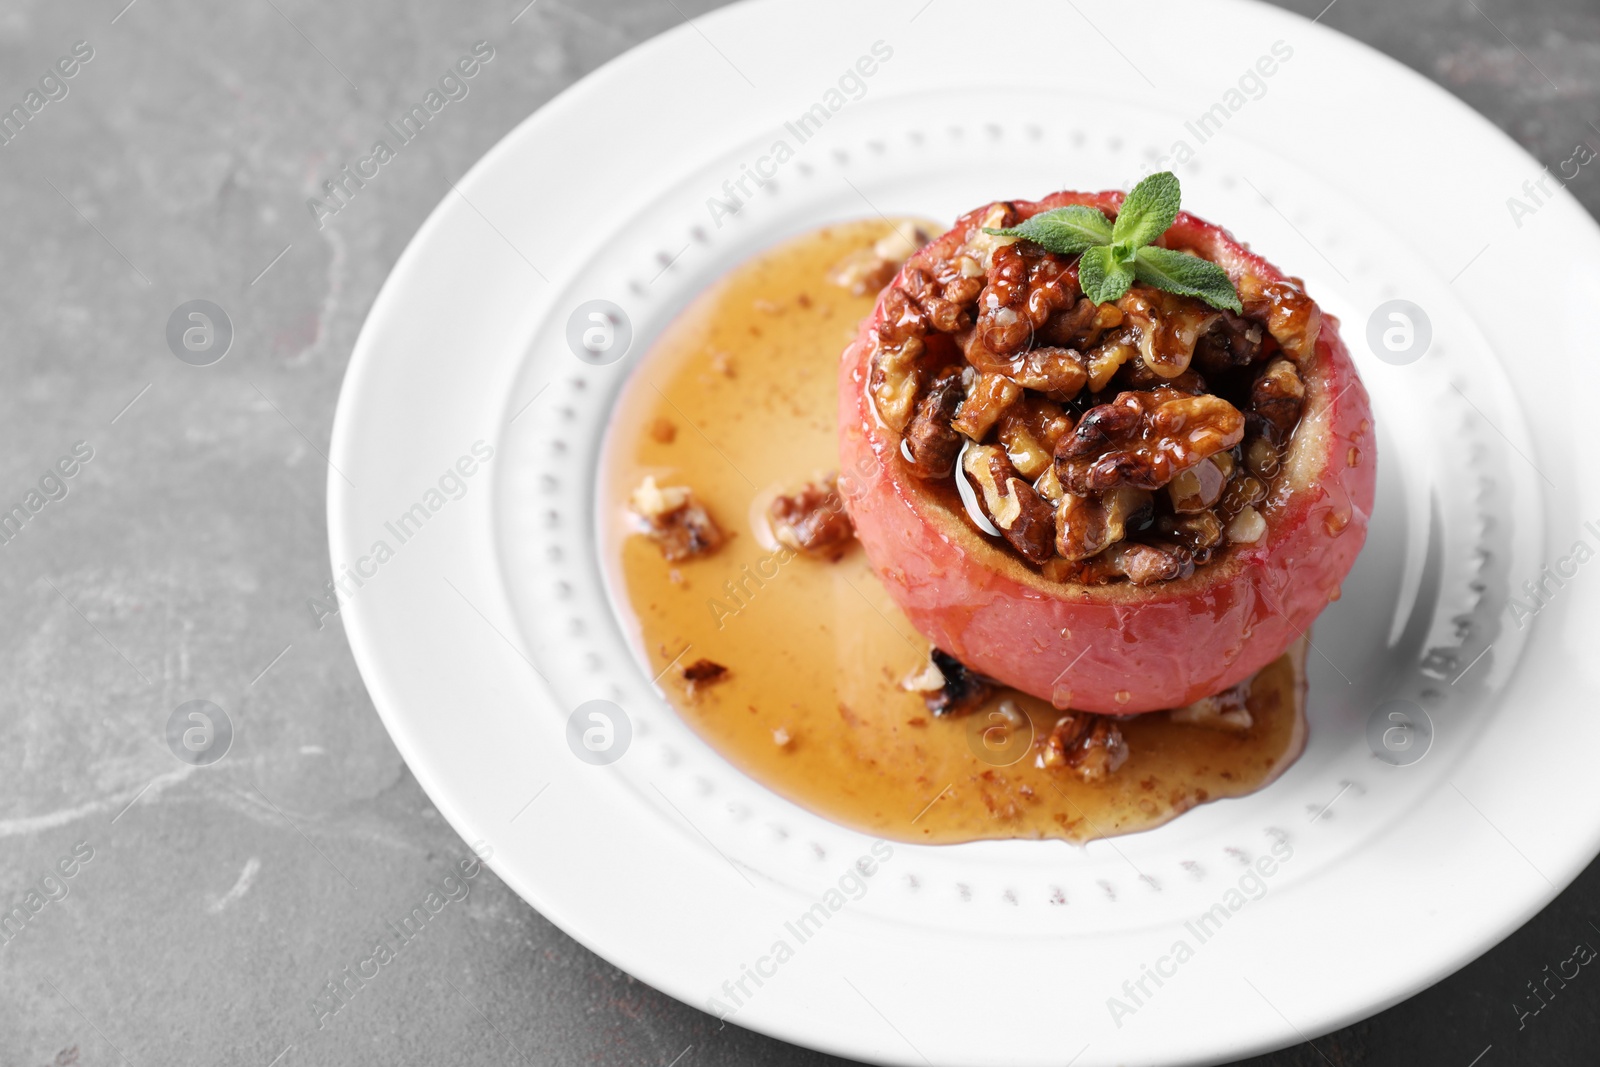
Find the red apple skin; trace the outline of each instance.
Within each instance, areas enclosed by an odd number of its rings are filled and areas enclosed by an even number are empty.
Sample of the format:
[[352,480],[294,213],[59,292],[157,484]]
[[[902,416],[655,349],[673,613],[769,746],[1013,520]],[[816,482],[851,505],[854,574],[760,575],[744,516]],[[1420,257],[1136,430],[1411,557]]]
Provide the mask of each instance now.
[[[922,635],[972,668],[1063,708],[1119,715],[1180,707],[1245,680],[1304,635],[1341,586],[1364,542],[1375,491],[1376,452],[1370,402],[1332,317],[1323,314],[1314,367],[1306,375],[1306,404],[1274,491],[1264,509],[1268,531],[1254,544],[1232,546],[1189,578],[1139,587],[1126,583],[1092,586],[1048,581],[1006,548],[984,537],[913,477],[900,453],[900,435],[877,418],[867,387],[874,332],[884,312],[881,300],[841,359],[839,382],[840,485],[861,544],[888,593]],[[1247,272],[1272,282],[1286,277],[1222,229],[1182,212],[1162,242],[1201,252],[1237,279]],[[1057,193],[1039,202],[1011,201],[1022,217],[1069,204],[1090,204],[1114,215],[1123,194]],[[908,267],[960,245],[986,209],[979,208],[909,261]]]

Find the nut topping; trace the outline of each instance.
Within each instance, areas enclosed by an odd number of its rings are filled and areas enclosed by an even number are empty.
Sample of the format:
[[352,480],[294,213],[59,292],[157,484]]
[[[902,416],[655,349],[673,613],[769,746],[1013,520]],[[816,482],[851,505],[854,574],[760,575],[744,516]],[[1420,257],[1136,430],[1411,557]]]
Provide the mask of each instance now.
[[1056,552],[1067,560],[1081,561],[1096,555],[1111,545],[1124,539],[1128,527],[1137,516],[1150,514],[1151,494],[1143,490],[1121,487],[1094,498],[1067,493],[1061,498],[1057,514]]
[[1044,563],[1054,555],[1055,524],[1054,511],[1025,480],[1019,478],[1002,448],[991,445],[968,446],[962,461],[964,471],[977,486],[983,510],[1014,549],[1032,562]]
[[722,543],[723,535],[704,507],[695,500],[692,490],[685,486],[658,486],[653,476],[647,476],[629,497],[629,509],[638,531],[656,542],[667,562],[676,562],[712,552]]
[[1089,583],[1174,581],[1239,545],[1260,541],[1273,519],[1272,496],[1305,406],[1322,314],[1298,280],[1267,281],[1248,273],[1233,279],[1244,312],[1220,310],[1200,299],[1137,282],[1105,305],[1083,296],[1076,260],[1027,239],[983,232],[1015,225],[1022,217],[1014,204],[991,204],[958,243],[936,240],[911,256],[882,298],[868,385],[878,418],[903,435],[902,450],[914,475],[932,483],[953,477],[972,482],[980,501],[960,485],[972,525],[1003,534],[1011,548],[1053,580]]
[[950,425],[964,397],[961,372],[952,367],[940,373],[918,404],[915,415],[905,430],[905,442],[910,455],[912,472],[924,480],[949,477],[965,439]]
[[1116,772],[1127,760],[1129,753],[1128,746],[1116,722],[1107,716],[1084,713],[1070,713],[1060,718],[1047,739],[1040,759],[1043,766],[1048,768],[1063,767],[1070,769],[1083,781],[1091,784],[1103,781]]
[[780,543],[808,555],[838,560],[854,535],[854,527],[840,496],[835,475],[830,474],[819,480],[808,482],[794,494],[775,496],[768,508],[768,517],[775,537]]
[[1305,389],[1297,368],[1288,359],[1274,358],[1252,385],[1249,411],[1269,427],[1274,441],[1286,439],[1298,422],[1303,404]]
[[1253,726],[1253,718],[1247,706],[1247,702],[1253,680],[1249,679],[1216,695],[1205,697],[1185,707],[1169,711],[1170,721],[1239,733],[1247,732]]
[[1265,282],[1253,275],[1243,275],[1236,285],[1246,316],[1264,322],[1269,333],[1288,355],[1298,363],[1305,363],[1314,357],[1315,342],[1321,326],[1321,311],[1302,288],[1288,282]]
[[1225,400],[1215,395],[1190,396],[1165,387],[1148,392],[1123,392],[1111,403],[1087,411],[1071,436],[1062,438],[1055,455],[1058,477],[1068,490],[1082,495],[1124,486],[1155,490],[1169,483],[1179,472],[1191,468],[1214,453],[1237,445],[1243,436],[1244,419],[1241,413]]

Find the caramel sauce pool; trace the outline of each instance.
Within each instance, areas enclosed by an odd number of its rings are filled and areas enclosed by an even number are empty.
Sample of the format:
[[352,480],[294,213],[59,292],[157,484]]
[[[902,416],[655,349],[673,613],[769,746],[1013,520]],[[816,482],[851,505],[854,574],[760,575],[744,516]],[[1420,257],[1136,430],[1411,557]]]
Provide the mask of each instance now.
[[[934,719],[900,681],[926,664],[929,647],[884,592],[855,544],[835,563],[779,550],[757,526],[770,498],[836,466],[836,381],[838,358],[875,302],[829,282],[830,267],[889,232],[888,222],[838,224],[792,239],[732,271],[695,300],[658,340],[627,382],[611,423],[601,474],[603,546],[631,637],[668,700],[702,738],[744,772],[792,801],[842,825],[902,842],[949,843],[995,838],[1056,838],[1082,841],[1155,827],[1199,803],[1251,793],[1271,780],[1301,752],[1305,732],[1297,669],[1287,654],[1260,674],[1248,702],[1254,723],[1244,734],[1172,722],[1161,712],[1121,720],[1131,756],[1107,781],[1087,785],[1066,769],[1047,770],[1034,764],[1059,713],[1044,702],[1006,689],[990,705],[1012,699],[1031,723],[1009,727],[987,707],[962,718]],[[663,485],[689,485],[728,537],[715,553],[672,564],[628,522],[627,497],[647,474]],[[690,690],[682,668],[703,658],[729,668],[722,680]]]

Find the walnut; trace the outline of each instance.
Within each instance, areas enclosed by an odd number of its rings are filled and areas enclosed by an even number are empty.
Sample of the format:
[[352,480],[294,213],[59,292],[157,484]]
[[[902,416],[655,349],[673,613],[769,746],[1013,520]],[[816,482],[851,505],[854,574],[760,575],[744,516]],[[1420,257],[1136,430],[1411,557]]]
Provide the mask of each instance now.
[[965,439],[950,426],[964,396],[961,372],[953,367],[941,372],[918,403],[916,412],[904,433],[906,448],[911,457],[911,472],[922,479],[935,479],[949,477]]
[[1173,378],[1187,370],[1199,339],[1219,317],[1219,313],[1199,301],[1136,284],[1116,302],[1124,313],[1125,321],[1137,334],[1137,345],[1143,364],[1161,378]]
[[1069,491],[1083,495],[1123,485],[1152,490],[1165,486],[1178,473],[1241,441],[1245,417],[1223,398],[1213,395],[1191,396],[1163,387],[1149,392],[1122,392],[1110,403],[1088,410],[1072,433],[1059,441],[1055,454],[1058,477]]
[[704,507],[695,500],[692,490],[685,486],[658,486],[653,476],[647,476],[630,496],[629,507],[637,530],[656,542],[666,560],[675,562],[712,552],[723,542],[723,534]]
[[1223,523],[1213,510],[1205,510],[1197,513],[1163,516],[1158,524],[1158,529],[1173,541],[1187,549],[1194,555],[1197,564],[1209,561],[1212,551],[1222,543],[1224,532]]
[[1170,378],[1163,378],[1150,369],[1141,358],[1123,364],[1112,378],[1110,385],[1118,391],[1128,391],[1149,390],[1164,386],[1189,395],[1201,395],[1211,391],[1204,377],[1192,368]]
[[982,441],[1004,410],[1022,396],[1022,387],[1001,374],[980,373],[963,400],[952,427],[974,441]]
[[1087,358],[1077,350],[1042,345],[1023,353],[1015,360],[1009,376],[1021,386],[1041,392],[1058,401],[1068,401],[1077,396],[1089,381]]
[[1253,719],[1247,704],[1253,678],[1213,696],[1205,697],[1183,708],[1173,710],[1168,713],[1170,721],[1238,733],[1247,732],[1253,726]]
[[1047,345],[1055,345],[1086,351],[1098,344],[1105,331],[1123,325],[1123,312],[1114,304],[1098,304],[1085,297],[1080,297],[1071,307],[1054,315],[1037,332],[1037,339]]
[[1142,490],[1124,487],[1111,490],[1101,496],[1085,497],[1072,494],[1062,495],[1056,515],[1057,520],[1056,551],[1062,558],[1075,561],[1085,560],[1101,552],[1111,545],[1124,539],[1127,529],[1140,514],[1148,515],[1151,503],[1151,493]]
[[1261,357],[1265,332],[1261,325],[1230,311],[1223,311],[1209,329],[1196,343],[1192,365],[1207,375],[1219,375],[1233,369],[1250,365]]
[[1212,507],[1220,498],[1228,480],[1212,457],[1176,474],[1167,487],[1173,511],[1179,515],[1203,512]]
[[870,386],[875,408],[880,418],[897,431],[903,431],[911,415],[919,384],[917,362],[925,350],[924,342],[916,336],[908,336],[891,345],[880,338],[872,362]]
[[1287,359],[1274,358],[1256,379],[1251,390],[1249,409],[1268,429],[1274,443],[1284,440],[1291,434],[1300,417],[1305,395],[1305,388],[1296,366]]
[[[945,289],[925,270],[915,267],[907,269],[903,283],[903,290],[916,301],[923,311],[933,328],[944,333],[954,333],[967,329],[971,324],[971,315],[964,301],[959,302],[946,295]],[[957,286],[956,292],[964,292],[964,288]]]
[[1239,514],[1247,507],[1252,507],[1263,502],[1266,496],[1266,485],[1243,468],[1238,468],[1231,479],[1217,507],[1224,517],[1230,520]]
[[1028,478],[1036,478],[1053,465],[1053,450],[1060,438],[1071,429],[1072,421],[1058,405],[1048,400],[1025,396],[1022,400],[1005,409],[998,420],[998,435],[1006,450],[1007,455],[1020,474]]
[[839,494],[836,475],[830,474],[821,479],[807,483],[794,493],[775,497],[767,509],[774,535],[779,542],[805,554],[839,560],[854,534],[853,524]]
[[1053,463],[1035,480],[1034,485],[1035,491],[1045,500],[1053,504],[1059,504],[1065,495],[1065,491],[1061,485],[1056,475]]
[[1047,768],[1069,768],[1085,783],[1094,784],[1109,778],[1125,763],[1129,755],[1128,746],[1116,722],[1107,716],[1076,712],[1061,716],[1046,740],[1040,763]]
[[1099,392],[1105,388],[1120,368],[1130,360],[1138,359],[1139,353],[1137,343],[1139,336],[1138,331],[1130,327],[1117,329],[1089,351],[1086,357],[1088,376],[1088,387],[1091,392]]
[[1314,358],[1315,344],[1320,329],[1321,313],[1315,302],[1298,286],[1289,281],[1265,282],[1253,275],[1247,274],[1238,279],[1237,290],[1246,315],[1265,323],[1269,334],[1296,363],[1305,363]]
[[862,296],[879,291],[892,280],[898,269],[898,264],[879,257],[870,249],[864,248],[850,253],[827,272],[827,280],[838,287],[843,288],[858,296]]
[[1281,466],[1281,458],[1277,448],[1266,436],[1256,436],[1248,439],[1244,447],[1244,463],[1251,473],[1264,480],[1269,480],[1277,474]]
[[1245,506],[1228,525],[1226,532],[1229,540],[1238,543],[1256,543],[1266,532],[1266,523],[1264,518],[1254,506]]
[[1067,260],[1030,243],[1016,242],[996,248],[991,257],[985,284],[977,299],[978,314],[973,331],[990,351],[1003,357],[1013,355],[1031,344],[1035,334],[1057,311],[1072,306],[1080,295],[1077,284],[1067,269]]
[[957,257],[970,259],[983,273],[987,271],[996,252],[1001,249],[1017,243],[1018,238],[989,234],[986,229],[1005,229],[1018,223],[1018,216],[1010,203],[996,202],[989,207],[976,227],[972,230],[959,250]]
[[1054,510],[1038,494],[1029,483],[1018,477],[1003,449],[992,445],[970,445],[962,458],[963,469],[978,489],[978,497],[985,513],[1017,552],[1034,563],[1044,563],[1054,556],[1055,524]]
[[921,226],[901,222],[871,247],[852,252],[829,270],[827,277],[830,282],[859,296],[877,292],[892,280],[902,263],[930,239],[931,235]]

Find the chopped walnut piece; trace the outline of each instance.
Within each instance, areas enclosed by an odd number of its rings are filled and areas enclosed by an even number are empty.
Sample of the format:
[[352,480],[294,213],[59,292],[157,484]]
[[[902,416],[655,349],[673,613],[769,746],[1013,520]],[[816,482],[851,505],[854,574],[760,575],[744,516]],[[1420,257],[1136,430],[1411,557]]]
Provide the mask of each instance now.
[[990,206],[978,226],[974,228],[958,252],[959,257],[970,259],[982,271],[987,271],[997,250],[1018,242],[1019,238],[989,234],[987,229],[1003,229],[1016,223],[1017,215],[1010,203],[998,202]]
[[893,225],[890,232],[879,238],[874,244],[872,249],[875,255],[881,259],[896,263],[902,263],[931,239],[932,235],[922,226],[902,221]]
[[1316,339],[1320,331],[1321,311],[1302,288],[1289,281],[1267,282],[1253,275],[1247,274],[1238,279],[1237,290],[1246,315],[1264,322],[1269,333],[1290,357],[1300,364],[1313,358]]
[[1001,374],[980,373],[976,382],[968,391],[952,424],[954,428],[974,441],[982,441],[1004,410],[1021,397],[1022,387]]
[[1194,466],[1213,454],[1236,445],[1243,436],[1244,416],[1223,398],[1213,395],[1190,396],[1165,387],[1148,392],[1123,392],[1112,402],[1088,410],[1071,435],[1062,438],[1054,454],[1059,479],[1069,491],[1083,495],[1124,485],[1153,490],[1166,485],[1179,472]]
[[1230,480],[1221,500],[1217,506],[1219,512],[1230,521],[1248,507],[1252,507],[1262,502],[1266,495],[1266,485],[1243,468],[1238,468]]
[[1209,561],[1213,550],[1222,543],[1224,532],[1222,522],[1213,510],[1205,510],[1197,513],[1163,516],[1158,525],[1160,532],[1187,549],[1193,554],[1197,565]]
[[1135,284],[1116,303],[1124,313],[1125,322],[1137,332],[1137,345],[1144,365],[1161,378],[1174,378],[1188,369],[1198,340],[1220,316],[1218,312],[1197,301],[1146,286]]
[[1261,357],[1265,332],[1261,325],[1230,311],[1222,311],[1209,329],[1196,343],[1192,365],[1205,375],[1220,375],[1232,369],[1248,366]]
[[1043,344],[1067,347],[1081,351],[1087,351],[1098,343],[1105,331],[1123,325],[1123,312],[1114,304],[1097,304],[1086,297],[1080,297],[1071,307],[1054,315],[1038,332],[1038,338]]
[[1171,378],[1164,378],[1148,368],[1142,359],[1122,364],[1108,386],[1118,391],[1130,391],[1149,390],[1164,386],[1189,395],[1200,395],[1210,391],[1208,384],[1203,376],[1191,368]]
[[967,713],[979,706],[992,694],[998,683],[986,676],[971,670],[954,657],[934,647],[930,652],[930,665],[938,671],[942,681],[940,688],[924,691],[924,701],[930,713],[937,717],[942,717]]
[[1253,719],[1247,704],[1253,678],[1213,696],[1205,697],[1183,708],[1173,710],[1168,713],[1170,721],[1239,733],[1247,731],[1253,726]]
[[1099,392],[1104,389],[1121,367],[1129,361],[1140,357],[1137,345],[1138,333],[1132,327],[1118,329],[1087,353],[1088,387],[1091,392]]
[[805,554],[839,560],[854,534],[854,529],[838,490],[836,475],[830,474],[821,479],[807,483],[794,493],[775,497],[768,508],[768,516],[775,537],[781,543]]
[[1277,474],[1281,466],[1281,458],[1278,450],[1268,438],[1261,436],[1249,438],[1244,449],[1245,465],[1252,474],[1262,479],[1269,480]]
[[1052,464],[1034,481],[1034,490],[1045,500],[1053,504],[1058,505],[1065,495],[1065,491],[1061,485]]
[[1256,543],[1266,531],[1266,521],[1254,506],[1245,506],[1229,524],[1226,531],[1229,540],[1238,543]]
[[1108,716],[1074,712],[1060,717],[1046,741],[1039,761],[1046,768],[1069,767],[1084,783],[1095,784],[1109,778],[1126,762],[1129,754],[1128,746],[1116,722]]
[[944,478],[950,475],[965,438],[950,425],[964,396],[961,372],[955,368],[947,368],[934,381],[918,402],[915,414],[905,430],[905,439],[913,473],[924,479]]
[[1082,561],[1096,555],[1111,545],[1124,540],[1129,523],[1142,512],[1148,516],[1152,494],[1143,490],[1120,487],[1109,491],[1102,496],[1089,497],[1067,494],[1062,497],[1056,514],[1057,528],[1055,547],[1058,554],[1067,560]]
[[907,336],[898,342],[890,343],[880,339],[872,367],[870,382],[871,394],[878,414],[890,427],[902,432],[911,416],[918,389],[917,362],[925,350],[925,343],[917,336]]
[[1212,458],[1208,459],[1178,473],[1167,487],[1173,511],[1180,515],[1204,512],[1215,504],[1221,496],[1228,480]]
[[898,264],[882,259],[871,249],[864,248],[851,253],[831,268],[826,276],[829,282],[858,296],[866,295],[880,290],[891,281],[898,270]]
[[944,689],[946,682],[945,677],[931,657],[927,662],[920,667],[908,673],[899,683],[901,688],[911,692],[929,693]]
[[716,684],[724,680],[730,672],[727,667],[708,659],[702,658],[682,668],[682,675],[686,682],[689,695],[694,695],[699,689]]
[[1027,482],[1018,477],[1003,449],[992,445],[973,445],[968,447],[962,461],[964,471],[978,487],[978,495],[984,511],[1009,543],[1024,557],[1035,563],[1043,563],[1054,555],[1055,524],[1054,511]]
[[1269,362],[1252,386],[1249,409],[1269,430],[1274,443],[1285,440],[1293,430],[1300,417],[1305,395],[1305,388],[1296,366],[1287,359],[1276,358]]
[[984,287],[977,299],[978,315],[973,329],[990,351],[1006,356],[1014,354],[1032,342],[1036,330],[1044,325],[1053,313],[1074,305],[1079,295],[1077,284],[1066,268],[1067,260],[1030,244],[1012,243],[996,248],[992,255]]
[[653,476],[647,476],[630,496],[629,507],[638,531],[656,542],[666,560],[675,562],[712,552],[723,542],[723,534],[704,507],[695,500],[692,490],[686,486],[658,486]]
[[930,235],[923,227],[901,222],[869,248],[860,249],[848,255],[828,272],[828,281],[859,296],[875,293],[892,280],[902,263],[930,239]]
[[902,287],[919,305],[933,329],[943,333],[954,333],[967,328],[971,323],[971,315],[963,303],[951,298],[968,291],[970,283],[961,280],[951,287],[943,286],[929,273],[919,268],[911,268],[906,271]]
[[998,419],[998,435],[1005,448],[1008,457],[1021,475],[1028,478],[1037,478],[1053,465],[1053,453],[1056,443],[1072,426],[1072,420],[1063,413],[1059,406],[1047,400],[1026,396],[1022,401],[1007,408]]
[[1089,381],[1086,357],[1074,349],[1050,346],[1042,346],[1031,349],[1014,359],[1010,378],[1025,388],[1037,390],[1054,400],[1067,401],[1075,398]]

